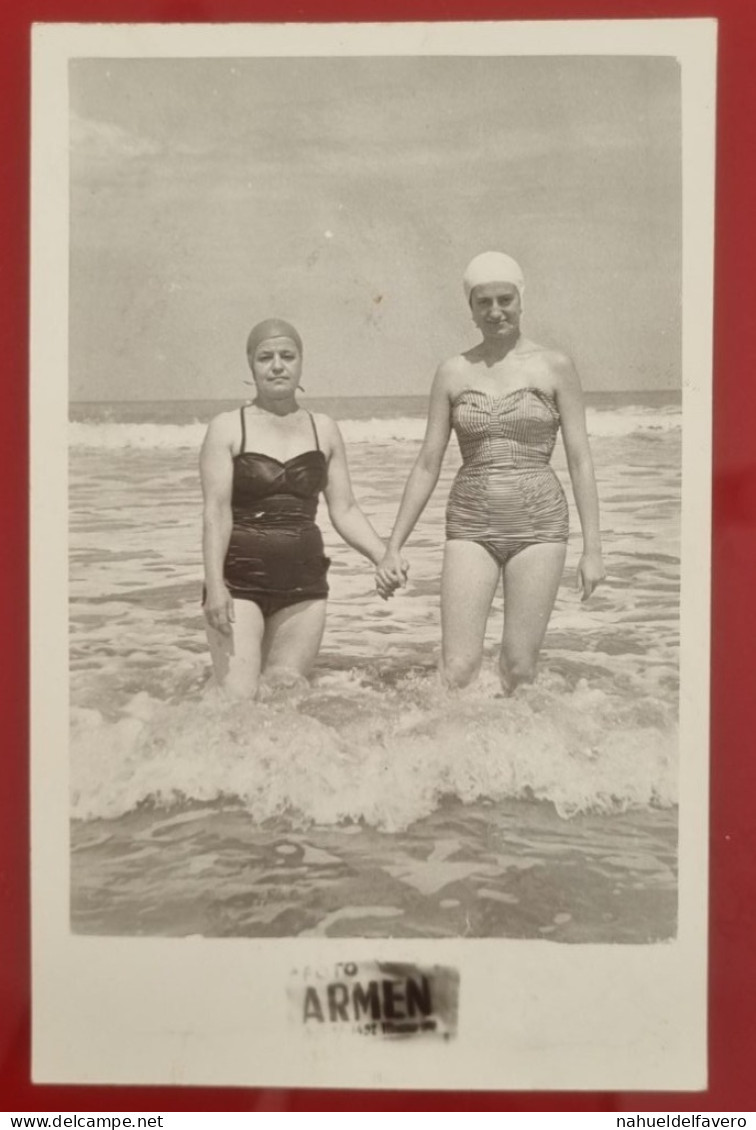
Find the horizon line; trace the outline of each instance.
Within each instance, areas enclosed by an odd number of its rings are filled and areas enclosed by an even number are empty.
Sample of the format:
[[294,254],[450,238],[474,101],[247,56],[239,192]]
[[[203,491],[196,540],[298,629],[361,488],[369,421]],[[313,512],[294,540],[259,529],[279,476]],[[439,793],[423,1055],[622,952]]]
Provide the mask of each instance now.
[[[250,399],[239,396],[215,397],[174,396],[170,397],[99,398],[83,397],[69,398],[68,404],[105,403],[116,404],[201,402],[212,403]],[[408,399],[427,398],[428,393],[356,394],[338,393],[320,396],[310,396],[304,393],[305,399],[318,400],[351,399],[357,400]],[[643,393],[682,393],[682,387],[667,387],[632,386],[624,388],[603,389],[599,388],[583,388],[585,394],[605,394],[638,392]]]

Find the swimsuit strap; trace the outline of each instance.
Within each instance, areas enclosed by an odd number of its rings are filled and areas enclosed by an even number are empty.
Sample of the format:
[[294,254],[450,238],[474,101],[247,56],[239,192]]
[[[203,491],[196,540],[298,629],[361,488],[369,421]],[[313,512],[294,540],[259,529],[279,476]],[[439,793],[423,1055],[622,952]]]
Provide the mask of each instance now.
[[240,407],[241,429],[241,441],[240,454],[244,454],[246,447],[246,436],[245,413],[245,406]]
[[320,451],[320,447],[319,442],[318,435],[314,419],[312,413],[308,411],[308,415],[310,418],[311,423],[315,441],[317,451]]

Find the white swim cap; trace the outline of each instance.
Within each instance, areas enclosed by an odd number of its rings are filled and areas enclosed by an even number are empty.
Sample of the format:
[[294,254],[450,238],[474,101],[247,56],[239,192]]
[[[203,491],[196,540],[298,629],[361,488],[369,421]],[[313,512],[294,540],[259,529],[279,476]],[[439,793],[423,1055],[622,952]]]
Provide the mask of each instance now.
[[510,283],[516,286],[522,299],[525,285],[523,272],[518,263],[512,257],[500,252],[485,252],[475,257],[468,265],[463,276],[463,285],[468,302],[473,288],[480,285],[492,283]]

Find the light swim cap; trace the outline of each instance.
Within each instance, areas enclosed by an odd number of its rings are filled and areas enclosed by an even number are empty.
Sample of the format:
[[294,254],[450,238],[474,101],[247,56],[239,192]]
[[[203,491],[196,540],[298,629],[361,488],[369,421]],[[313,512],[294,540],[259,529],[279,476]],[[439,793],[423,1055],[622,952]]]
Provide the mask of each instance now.
[[525,287],[524,276],[522,270],[517,262],[509,256],[500,252],[485,252],[475,257],[468,265],[463,276],[463,284],[468,303],[474,287],[491,283],[510,283],[516,286],[522,299]]
[[301,357],[303,353],[302,339],[296,329],[289,323],[281,319],[272,318],[263,321],[254,326],[247,339],[247,356],[251,362],[258,347],[263,341],[273,338],[283,337],[291,339],[296,345]]

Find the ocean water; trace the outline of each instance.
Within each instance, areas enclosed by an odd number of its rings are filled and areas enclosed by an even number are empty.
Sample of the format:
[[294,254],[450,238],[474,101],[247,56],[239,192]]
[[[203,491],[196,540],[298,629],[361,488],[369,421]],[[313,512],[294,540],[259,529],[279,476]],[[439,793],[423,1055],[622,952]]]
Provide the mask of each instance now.
[[[453,439],[437,489],[408,544],[411,584],[387,604],[376,596],[369,564],[338,540],[321,505],[319,519],[332,563],[328,620],[323,646],[309,689],[255,703],[221,703],[205,690],[210,671],[201,612],[201,500],[196,460],[207,420],[229,404],[214,402],[140,402],[72,405],[70,431],[70,612],[72,873],[71,918],[75,932],[119,935],[487,937],[540,938],[561,942],[650,943],[675,936],[676,920],[680,403],[674,392],[589,395],[588,420],[601,500],[607,582],[583,605],[573,587],[580,532],[560,443],[553,462],[570,499],[572,531],[567,566],[534,685],[502,699],[495,670],[504,609],[499,592],[489,622],[484,670],[474,687],[452,695],[438,684],[439,590],[445,500],[460,458]],[[423,398],[346,398],[304,403],[341,421],[356,495],[379,532],[387,534],[424,431]]]

